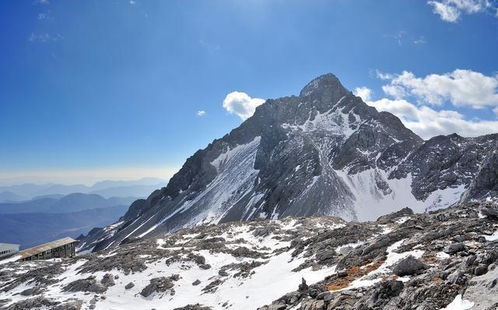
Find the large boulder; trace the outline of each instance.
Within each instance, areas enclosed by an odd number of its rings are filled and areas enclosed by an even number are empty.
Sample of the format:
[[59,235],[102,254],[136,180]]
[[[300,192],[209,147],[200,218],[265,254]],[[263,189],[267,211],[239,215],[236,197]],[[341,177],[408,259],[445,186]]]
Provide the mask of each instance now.
[[199,304],[190,304],[192,305],[187,305],[183,307],[172,309],[175,310],[209,310],[213,309],[210,307],[206,307]]
[[427,268],[427,267],[424,263],[410,255],[407,258],[403,259],[396,264],[393,268],[393,273],[399,276],[405,276],[414,275],[419,273]]
[[83,279],[79,279],[70,283],[63,288],[63,291],[70,292],[83,292],[104,293],[107,289],[108,288],[98,283],[97,282],[95,277],[94,276],[90,276],[90,277]]
[[410,216],[414,214],[413,210],[407,207],[404,208],[400,210],[386,215],[380,216],[377,220],[377,222],[382,223],[386,223],[391,222],[395,220],[406,216]]
[[178,280],[180,276],[176,275],[173,275],[169,277],[160,277],[151,279],[149,285],[148,285],[142,290],[140,294],[145,297],[149,296],[155,292],[164,292],[173,288],[174,287],[174,283],[173,282]]
[[107,287],[113,286],[115,285],[114,276],[112,274],[108,273],[106,274],[105,274],[101,280],[101,284]]
[[455,243],[451,244],[444,249],[444,252],[451,255],[451,254],[455,254],[459,252],[465,251],[466,249],[465,245],[462,243]]
[[498,220],[498,207],[486,207],[481,210],[481,213],[488,218],[494,220]]
[[401,292],[403,290],[404,286],[403,282],[399,281],[391,280],[387,280],[389,281],[382,282],[374,292],[373,291],[372,300],[374,304],[384,304],[388,302],[392,298],[398,296]]

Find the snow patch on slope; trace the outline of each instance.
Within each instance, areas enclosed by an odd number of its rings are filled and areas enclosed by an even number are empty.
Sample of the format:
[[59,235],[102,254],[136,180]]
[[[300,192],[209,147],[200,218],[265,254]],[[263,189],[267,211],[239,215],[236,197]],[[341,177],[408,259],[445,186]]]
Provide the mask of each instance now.
[[[332,109],[323,113],[317,112],[312,119],[311,113],[309,117],[302,125],[291,124],[285,123],[280,126],[285,129],[296,130],[308,133],[316,131],[326,131],[338,136],[344,136],[344,140],[350,137],[356,130],[352,128],[357,128],[361,121],[358,115],[351,112],[345,113],[339,110]],[[350,121],[349,115],[351,115],[354,121]],[[341,98],[340,102],[344,98]]]
[[[141,272],[125,273],[121,270],[100,271],[82,274],[79,269],[86,263],[87,259],[77,259],[56,278],[61,281],[56,285],[50,286],[43,296],[58,301],[64,301],[71,297],[81,300],[88,306],[96,294],[84,292],[64,292],[62,288],[75,280],[95,276],[98,281],[108,272],[114,277],[115,285],[108,287],[106,292],[101,295],[106,298],[98,298],[93,302],[96,310],[119,310],[152,309],[171,309],[197,303],[217,309],[254,309],[269,303],[290,291],[295,290],[303,277],[309,284],[321,281],[325,277],[335,272],[335,266],[325,267],[316,270],[311,267],[297,271],[292,271],[307,260],[303,255],[292,257],[293,249],[289,247],[291,241],[283,241],[272,233],[264,237],[255,236],[250,225],[231,226],[218,237],[226,238],[226,243],[240,242],[240,245],[267,255],[257,258],[234,256],[227,253],[204,250],[192,250],[191,253],[203,256],[206,264],[210,265],[210,269],[203,269],[193,262],[179,262],[167,263],[167,258],[153,259],[146,260],[147,269]],[[150,278],[161,277],[168,277],[174,274],[180,275],[180,279],[174,282],[174,291],[156,292],[146,298],[139,293],[149,284]],[[178,251],[179,255],[186,255],[182,252],[189,247],[181,246],[200,234],[184,234],[179,242],[169,247],[163,238],[154,239],[154,243],[160,251]],[[238,270],[225,270],[229,274],[222,276],[218,273],[224,265],[259,262],[260,266],[255,267],[247,277],[234,275]],[[15,302],[25,299],[24,295],[14,299],[12,295],[35,285],[25,283],[7,293],[0,291],[0,299],[8,298]],[[294,218],[273,222],[286,232],[299,226]],[[213,292],[205,292],[206,286],[214,281],[220,281]],[[134,282],[134,287],[126,290],[125,285]],[[102,257],[107,257],[117,254],[112,252]],[[191,284],[197,280],[201,281],[199,285]],[[147,258],[151,255],[138,255],[143,258]]]
[[217,170],[219,172],[225,168],[229,168],[230,161],[237,157],[246,154],[248,149],[249,149],[255,144],[259,145],[260,137],[256,137],[254,140],[246,144],[238,145],[233,148],[228,150],[221,154],[215,159],[211,163]]
[[[396,263],[409,256],[412,256],[416,258],[421,258],[425,251],[420,250],[416,250],[403,252],[399,253],[395,251],[403,244],[404,240],[400,241],[396,242],[387,248],[388,255],[384,263],[377,269],[360,278],[355,280],[347,287],[340,290],[348,290],[357,288],[370,286],[375,284],[381,281],[387,275],[391,274],[391,267],[395,265]],[[404,282],[409,281],[410,277],[402,277],[397,279]]]
[[455,298],[449,305],[442,309],[440,310],[464,310],[471,309],[474,305],[474,303],[470,301],[466,300],[463,299],[461,294],[458,294]]
[[12,256],[8,258],[0,260],[0,265],[16,261],[20,259],[21,257],[21,255],[15,255],[13,256]]
[[[359,221],[375,219],[382,215],[393,212],[405,207],[409,207],[415,212],[420,213],[437,208],[446,208],[459,201],[462,194],[465,190],[465,186],[461,185],[455,188],[448,188],[432,192],[426,200],[417,200],[411,191],[412,178],[411,174],[402,179],[388,179],[385,171],[378,169],[369,169],[353,175],[349,175],[346,170],[336,170],[336,172],[348,186],[355,198],[355,208]],[[380,182],[387,184],[389,190],[380,190],[377,184]]]
[[487,241],[498,241],[498,231],[496,231],[491,235],[484,235],[484,236]]
[[[200,193],[192,200],[185,202],[180,208],[180,212],[184,212],[192,207],[196,205],[207,205],[211,207],[206,210],[192,219],[189,226],[211,223],[218,223],[225,214],[234,204],[252,191],[259,171],[254,168],[254,164],[258,147],[260,143],[261,137],[257,136],[248,144],[239,145],[232,149],[222,154],[210,163],[217,169],[218,174],[212,182]],[[257,202],[252,199],[252,203]]]

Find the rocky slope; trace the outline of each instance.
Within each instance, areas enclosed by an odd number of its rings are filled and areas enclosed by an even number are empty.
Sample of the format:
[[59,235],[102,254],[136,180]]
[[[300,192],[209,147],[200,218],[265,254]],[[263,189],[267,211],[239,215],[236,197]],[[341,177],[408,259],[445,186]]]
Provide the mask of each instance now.
[[116,248],[84,255],[73,259],[27,262],[4,262],[0,266],[0,309],[205,309],[299,309],[303,310],[336,309],[498,309],[498,205],[490,203],[471,203],[423,214],[415,214],[408,208],[370,222],[348,222],[336,217],[287,218],[273,221],[265,220],[199,226],[122,245]]
[[152,193],[147,199],[135,201],[119,222],[112,226],[95,230],[83,240],[82,250],[98,250],[115,246],[132,239],[153,236],[162,232],[175,231],[183,227],[190,227],[203,223],[219,223],[260,218],[275,219],[290,216],[332,215],[348,220],[370,220],[404,206],[419,212],[447,206],[459,201],[494,199],[498,194],[498,134],[472,138],[464,138],[457,135],[441,136],[425,141],[403,126],[400,120],[390,113],[376,111],[343,87],[335,75],[327,74],[312,81],[296,96],[268,100],[257,108],[254,115],[227,135],[195,153],[165,187]]

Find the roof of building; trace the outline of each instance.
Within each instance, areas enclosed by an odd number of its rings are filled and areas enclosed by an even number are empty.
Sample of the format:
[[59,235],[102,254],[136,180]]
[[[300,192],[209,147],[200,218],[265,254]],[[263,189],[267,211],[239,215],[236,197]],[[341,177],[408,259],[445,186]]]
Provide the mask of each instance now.
[[65,238],[53,241],[20,251],[19,254],[21,255],[21,259],[22,259],[36,255],[52,249],[60,247],[69,244],[78,242],[78,241],[68,237]]

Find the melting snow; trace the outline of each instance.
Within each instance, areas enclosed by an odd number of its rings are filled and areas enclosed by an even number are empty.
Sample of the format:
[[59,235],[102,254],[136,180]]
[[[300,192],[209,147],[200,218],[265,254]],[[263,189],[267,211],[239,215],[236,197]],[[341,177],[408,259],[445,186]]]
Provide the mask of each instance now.
[[470,301],[463,299],[461,294],[458,294],[455,298],[449,305],[442,309],[440,310],[466,310],[472,308],[474,305],[474,303]]
[[498,231],[495,232],[491,235],[484,235],[484,237],[485,237],[487,241],[497,241],[498,239]]
[[[372,285],[382,280],[382,276],[386,274],[391,274],[390,267],[394,265],[401,260],[411,255],[415,257],[415,258],[419,258],[423,255],[424,251],[420,250],[416,250],[399,253],[394,251],[399,248],[404,241],[405,240],[403,240],[396,242],[387,248],[388,255],[385,262],[377,269],[372,271],[368,274],[354,281],[347,287],[341,290],[346,290],[356,288],[368,286]],[[410,279],[407,277],[402,278],[398,278],[402,281],[406,281]],[[375,278],[371,277],[373,276],[378,276]]]
[[14,255],[14,256],[1,260],[0,261],[0,265],[16,261],[20,259],[21,257],[21,255]]
[[397,223],[400,224],[404,223],[410,219],[410,217],[409,216],[405,216],[403,217],[402,217],[396,220]]
[[448,254],[444,252],[437,252],[436,255],[437,258],[442,260],[445,259],[452,257]]
[[[465,189],[464,184],[454,188],[447,188],[443,190],[437,190],[431,193],[428,198],[423,201],[417,200],[413,195],[411,191],[412,177],[410,173],[405,179],[388,179],[386,172],[379,169],[371,169],[356,174],[350,175],[344,170],[337,170],[336,172],[348,186],[356,200],[354,205],[358,216],[358,220],[362,221],[375,219],[382,215],[397,211],[405,207],[412,208],[414,212],[421,213],[427,210],[434,210],[436,205],[439,208],[445,208],[459,201],[460,198]],[[379,179],[387,184],[391,190],[390,192],[385,194],[376,186]]]

